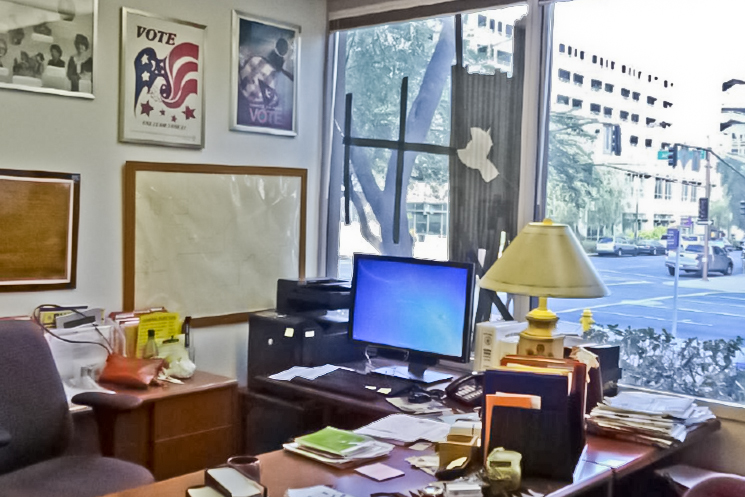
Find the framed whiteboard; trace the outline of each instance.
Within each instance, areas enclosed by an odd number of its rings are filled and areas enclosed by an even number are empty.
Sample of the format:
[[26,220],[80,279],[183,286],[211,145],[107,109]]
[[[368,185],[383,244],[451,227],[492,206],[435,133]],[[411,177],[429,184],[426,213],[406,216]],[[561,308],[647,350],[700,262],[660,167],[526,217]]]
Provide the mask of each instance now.
[[275,307],[276,287],[278,278],[301,278],[305,276],[305,259],[307,171],[303,169],[258,167],[127,162],[125,166],[124,209],[124,311],[164,305],[169,311],[192,316],[192,326],[206,326],[247,321],[248,312]]

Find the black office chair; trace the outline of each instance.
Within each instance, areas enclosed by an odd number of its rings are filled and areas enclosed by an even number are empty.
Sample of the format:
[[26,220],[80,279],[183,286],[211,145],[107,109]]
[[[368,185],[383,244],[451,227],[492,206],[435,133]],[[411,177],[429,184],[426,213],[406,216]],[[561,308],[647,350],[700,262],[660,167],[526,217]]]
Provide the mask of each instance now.
[[[132,463],[101,456],[73,456],[64,454],[72,435],[73,426],[63,386],[47,343],[40,327],[31,321],[11,320],[0,320],[0,494],[4,497],[95,497],[151,483],[154,479],[147,469]],[[117,412],[136,408],[142,401],[134,396],[98,394],[80,394],[74,401],[92,406],[98,422],[103,455],[113,455],[113,425],[102,426],[100,420],[114,421]]]

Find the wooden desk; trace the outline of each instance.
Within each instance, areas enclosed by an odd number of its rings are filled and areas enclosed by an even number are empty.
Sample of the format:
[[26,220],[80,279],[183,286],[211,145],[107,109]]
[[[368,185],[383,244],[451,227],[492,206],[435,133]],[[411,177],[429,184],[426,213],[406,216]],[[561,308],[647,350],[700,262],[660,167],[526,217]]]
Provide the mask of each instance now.
[[204,372],[199,371],[182,385],[168,383],[161,387],[151,387],[144,391],[123,388],[111,385],[104,386],[121,393],[132,394],[144,400],[143,405],[134,411],[119,416],[116,427],[115,456],[148,467],[158,480],[169,478],[223,463],[229,457],[237,453],[237,380]]
[[[713,421],[703,425],[690,435],[684,444],[670,449],[658,449],[653,447],[594,436],[588,436],[586,448],[575,470],[572,483],[531,478],[524,479],[524,488],[533,490],[549,497],[564,497],[575,496],[598,489],[606,495],[611,495],[613,486],[620,478],[649,467],[661,459],[671,456],[707,436],[719,428],[719,421]],[[402,447],[396,447],[389,457],[381,461],[405,472],[405,476],[382,482],[376,482],[360,475],[351,470],[337,470],[308,459],[282,451],[275,451],[259,456],[262,466],[262,482],[268,488],[268,497],[282,497],[287,488],[299,488],[324,484],[358,497],[363,497],[374,492],[399,492],[422,487],[435,479],[418,469],[411,468],[405,459],[413,455],[431,454],[432,450],[421,452]],[[204,484],[203,470],[144,487],[111,495],[111,497],[182,497],[188,487]]]
[[[276,451],[259,456],[262,466],[262,483],[268,488],[268,497],[282,497],[288,488],[300,488],[318,485],[327,485],[356,497],[364,497],[375,492],[399,492],[422,487],[436,479],[420,470],[412,468],[404,459],[413,455],[427,454],[400,447],[396,447],[389,457],[382,462],[406,472],[404,476],[379,483],[350,470],[338,470],[296,455],[282,451]],[[579,492],[611,483],[612,473],[609,468],[589,462],[581,462],[578,466],[573,483],[552,482],[545,480],[530,480],[530,488],[553,497],[561,497],[575,495]],[[109,497],[183,497],[187,488],[204,484],[203,470],[141,488],[113,494]]]

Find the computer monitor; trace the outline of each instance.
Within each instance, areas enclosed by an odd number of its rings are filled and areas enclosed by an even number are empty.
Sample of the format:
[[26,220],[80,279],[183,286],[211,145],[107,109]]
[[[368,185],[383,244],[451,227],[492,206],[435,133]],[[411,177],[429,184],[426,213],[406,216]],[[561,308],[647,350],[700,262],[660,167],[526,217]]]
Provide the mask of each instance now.
[[430,383],[451,377],[425,370],[441,359],[463,362],[469,361],[475,272],[474,264],[376,255],[354,254],[352,293],[349,321],[349,334],[352,341],[378,347],[397,349],[407,352],[408,368],[381,368],[378,372]]

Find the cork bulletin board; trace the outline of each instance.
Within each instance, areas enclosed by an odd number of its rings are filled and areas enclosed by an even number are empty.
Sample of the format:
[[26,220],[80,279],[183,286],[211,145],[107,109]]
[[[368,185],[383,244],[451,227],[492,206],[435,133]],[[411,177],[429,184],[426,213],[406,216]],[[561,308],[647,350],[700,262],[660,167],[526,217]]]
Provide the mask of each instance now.
[[74,174],[0,169],[0,291],[33,291],[75,288],[79,207],[80,175]]
[[289,168],[127,162],[125,166],[124,217],[124,310],[163,306],[172,312],[192,317],[192,326],[206,326],[247,321],[248,312],[275,307],[277,278],[304,278],[305,264],[306,170]]

